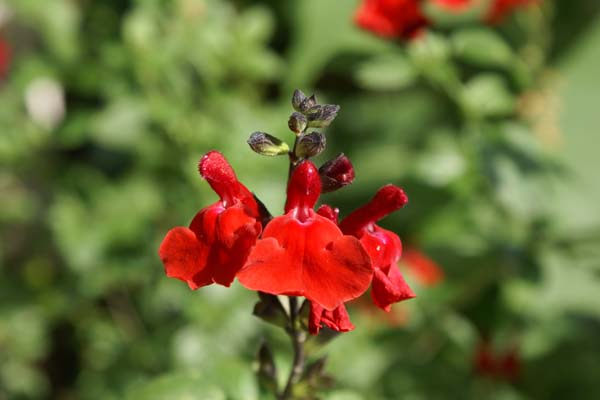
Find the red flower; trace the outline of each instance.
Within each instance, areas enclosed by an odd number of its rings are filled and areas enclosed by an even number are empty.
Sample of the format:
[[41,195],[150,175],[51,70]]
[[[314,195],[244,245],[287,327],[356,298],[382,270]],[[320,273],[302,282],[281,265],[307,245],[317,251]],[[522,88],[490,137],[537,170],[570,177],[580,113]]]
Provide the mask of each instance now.
[[388,185],[381,188],[369,203],[348,215],[340,224],[340,228],[343,232],[357,237],[371,257],[374,271],[371,294],[373,300],[376,305],[386,311],[391,310],[391,304],[415,297],[415,295],[406,282],[396,265],[402,253],[402,245],[399,237],[394,233],[378,226],[374,223],[394,211],[399,209],[407,203],[407,198],[403,190],[393,185]]
[[324,325],[333,330],[341,332],[345,332],[353,330],[354,326],[351,322],[345,306],[343,304],[331,311],[325,309],[316,303],[312,302],[310,303],[309,324],[309,332],[313,335],[317,335],[323,325]]
[[285,209],[286,214],[275,218],[268,223],[261,238],[252,250],[244,267],[238,274],[238,279],[246,288],[273,294],[280,294],[294,296],[303,296],[330,311],[334,310],[344,302],[357,297],[366,291],[372,278],[373,272],[369,256],[356,238],[344,235],[332,221],[314,212],[313,208],[319,197],[321,189],[321,183],[317,169],[311,161],[305,161],[296,167],[289,181]]
[[433,0],[434,3],[439,6],[444,8],[449,11],[458,13],[463,11],[467,9],[471,6],[474,1],[477,2],[477,0]]
[[421,29],[427,25],[427,20],[421,11],[420,0],[365,0],[355,14],[355,22],[362,28],[384,37],[394,38],[395,37],[410,38],[415,36]]
[[0,79],[4,78],[8,72],[11,58],[11,50],[8,44],[4,39],[0,37]]
[[444,279],[444,272],[435,262],[422,252],[413,248],[407,248],[403,250],[402,263],[405,264],[412,275],[420,283],[424,286],[434,286]]
[[475,371],[479,375],[497,379],[503,379],[513,381],[517,379],[520,372],[521,366],[518,351],[514,347],[503,354],[496,354],[493,349],[492,345],[488,340],[484,340],[479,343],[475,353],[474,365]]
[[[423,0],[364,0],[354,16],[356,24],[365,29],[383,37],[392,38],[398,37],[406,39],[413,38],[423,29],[430,24],[423,11]],[[492,0],[490,9],[485,18],[487,23],[494,24],[501,22],[505,17],[516,9],[540,0]],[[430,0],[450,12],[457,13],[463,12],[479,1],[476,0]]]
[[206,179],[212,188],[220,197],[219,201],[201,210],[193,219],[189,228],[177,227],[168,232],[159,249],[159,254],[164,264],[167,275],[187,282],[190,288],[194,289],[214,283],[229,286],[244,263],[250,250],[261,231],[261,224],[257,220],[259,216],[258,207],[253,195],[246,187],[239,182],[233,170],[220,152],[212,151],[202,157],[199,163],[199,170],[202,177]]

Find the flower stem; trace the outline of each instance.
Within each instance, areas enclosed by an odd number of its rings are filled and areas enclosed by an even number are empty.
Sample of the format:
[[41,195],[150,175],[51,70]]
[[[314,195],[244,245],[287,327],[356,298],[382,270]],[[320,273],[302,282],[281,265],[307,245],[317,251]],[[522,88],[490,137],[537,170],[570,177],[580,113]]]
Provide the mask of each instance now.
[[290,326],[289,335],[291,339],[294,353],[294,357],[293,362],[287,382],[283,391],[278,397],[278,400],[288,400],[292,399],[292,393],[294,385],[300,380],[304,371],[305,359],[304,345],[306,338],[306,333],[299,327],[298,314],[298,305],[297,298],[293,296],[289,296],[290,316]]

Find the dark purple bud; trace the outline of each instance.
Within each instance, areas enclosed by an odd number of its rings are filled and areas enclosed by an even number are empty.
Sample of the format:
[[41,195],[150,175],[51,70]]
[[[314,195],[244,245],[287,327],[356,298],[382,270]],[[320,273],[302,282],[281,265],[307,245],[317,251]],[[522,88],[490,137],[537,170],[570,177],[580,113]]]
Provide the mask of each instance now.
[[290,129],[291,130],[297,134],[301,133],[306,129],[307,125],[307,119],[304,115],[299,112],[294,112],[290,117],[288,121],[288,125]]
[[306,114],[308,122],[308,127],[315,127],[320,128],[329,126],[334,119],[335,119],[340,108],[338,105],[332,105],[329,104],[325,105],[318,105],[311,108]]
[[300,90],[296,89],[293,94],[292,99],[292,104],[293,108],[297,111],[300,111],[302,102],[307,98],[305,94]]
[[340,155],[322,165],[319,169],[319,173],[321,178],[322,192],[325,193],[337,190],[352,183],[355,177],[353,166],[349,158],[342,153]]
[[300,104],[299,107],[299,111],[303,113],[306,113],[312,108],[318,104],[317,101],[316,97],[314,94],[309,97],[305,98]]
[[325,136],[321,133],[317,132],[311,132],[313,133],[303,135],[299,138],[296,145],[296,149],[295,153],[297,157],[304,158],[308,158],[313,157],[321,153],[325,148],[326,144],[326,140]]
[[279,139],[275,137],[264,132],[253,132],[247,141],[252,150],[259,154],[267,156],[274,156],[288,154],[289,152],[289,147],[286,143]]

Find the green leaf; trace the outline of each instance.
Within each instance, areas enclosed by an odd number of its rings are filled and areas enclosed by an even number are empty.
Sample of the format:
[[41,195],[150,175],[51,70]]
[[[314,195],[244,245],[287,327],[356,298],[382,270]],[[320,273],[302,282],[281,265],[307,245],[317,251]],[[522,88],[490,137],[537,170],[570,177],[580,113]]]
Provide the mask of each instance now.
[[133,387],[126,398],[128,400],[211,400],[225,400],[226,397],[223,391],[201,378],[199,374],[187,373],[177,373],[162,376],[147,383],[140,386]]
[[452,35],[450,39],[454,55],[461,60],[470,64],[481,67],[510,67],[514,61],[514,53],[507,43],[493,30],[484,28],[469,28],[457,32]]
[[370,59],[359,66],[355,74],[355,78],[360,86],[366,89],[377,90],[397,90],[408,86],[414,83],[418,75],[414,67],[403,54],[398,53],[396,54],[387,54]]
[[504,80],[501,76],[493,74],[482,74],[474,78],[465,85],[462,94],[462,104],[465,111],[470,117],[495,117],[506,116],[512,113],[515,107],[515,98],[509,90]]

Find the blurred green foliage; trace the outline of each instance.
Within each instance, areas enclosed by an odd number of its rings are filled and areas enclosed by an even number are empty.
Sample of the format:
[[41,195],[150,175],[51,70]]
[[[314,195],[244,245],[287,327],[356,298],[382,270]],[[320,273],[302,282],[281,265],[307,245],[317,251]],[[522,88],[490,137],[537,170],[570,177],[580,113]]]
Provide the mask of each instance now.
[[[501,27],[477,27],[470,18],[445,20],[444,28],[408,45],[383,41],[352,26],[353,0],[254,1],[196,0],[53,0],[51,5],[35,0],[6,1],[12,16],[0,31],[14,49],[9,74],[0,87],[0,399],[255,399],[259,394],[251,366],[262,336],[275,343],[277,364],[288,365],[290,356],[285,336],[250,316],[255,297],[235,283],[231,289],[211,286],[193,293],[180,282],[165,278],[156,249],[169,227],[188,224],[193,214],[216,198],[196,172],[197,159],[209,149],[220,149],[235,167],[239,176],[275,213],[283,207],[287,160],[259,158],[245,144],[250,133],[260,129],[285,138],[291,89],[315,90],[320,98],[341,105],[340,116],[327,132],[329,146],[321,162],[344,150],[353,160],[357,174],[355,185],[322,199],[342,208],[342,215],[369,198],[378,187],[389,182],[405,187],[411,204],[382,223],[400,234],[406,246],[422,248],[445,270],[446,280],[436,288],[422,288],[412,281],[420,297],[395,308],[395,316],[409,315],[401,326],[362,307],[350,307],[356,330],[331,342],[327,370],[339,379],[336,388],[326,395],[330,400],[471,398],[476,399],[585,399],[599,396],[600,304],[598,300],[600,227],[596,193],[589,194],[598,166],[592,129],[597,120],[600,33],[593,17],[599,8],[594,0],[579,0],[566,5],[549,1],[517,15]],[[522,366],[515,382],[477,376],[473,367],[474,351],[481,338],[489,338],[500,351],[516,344]],[[559,100],[564,94],[565,116],[558,126]]]

